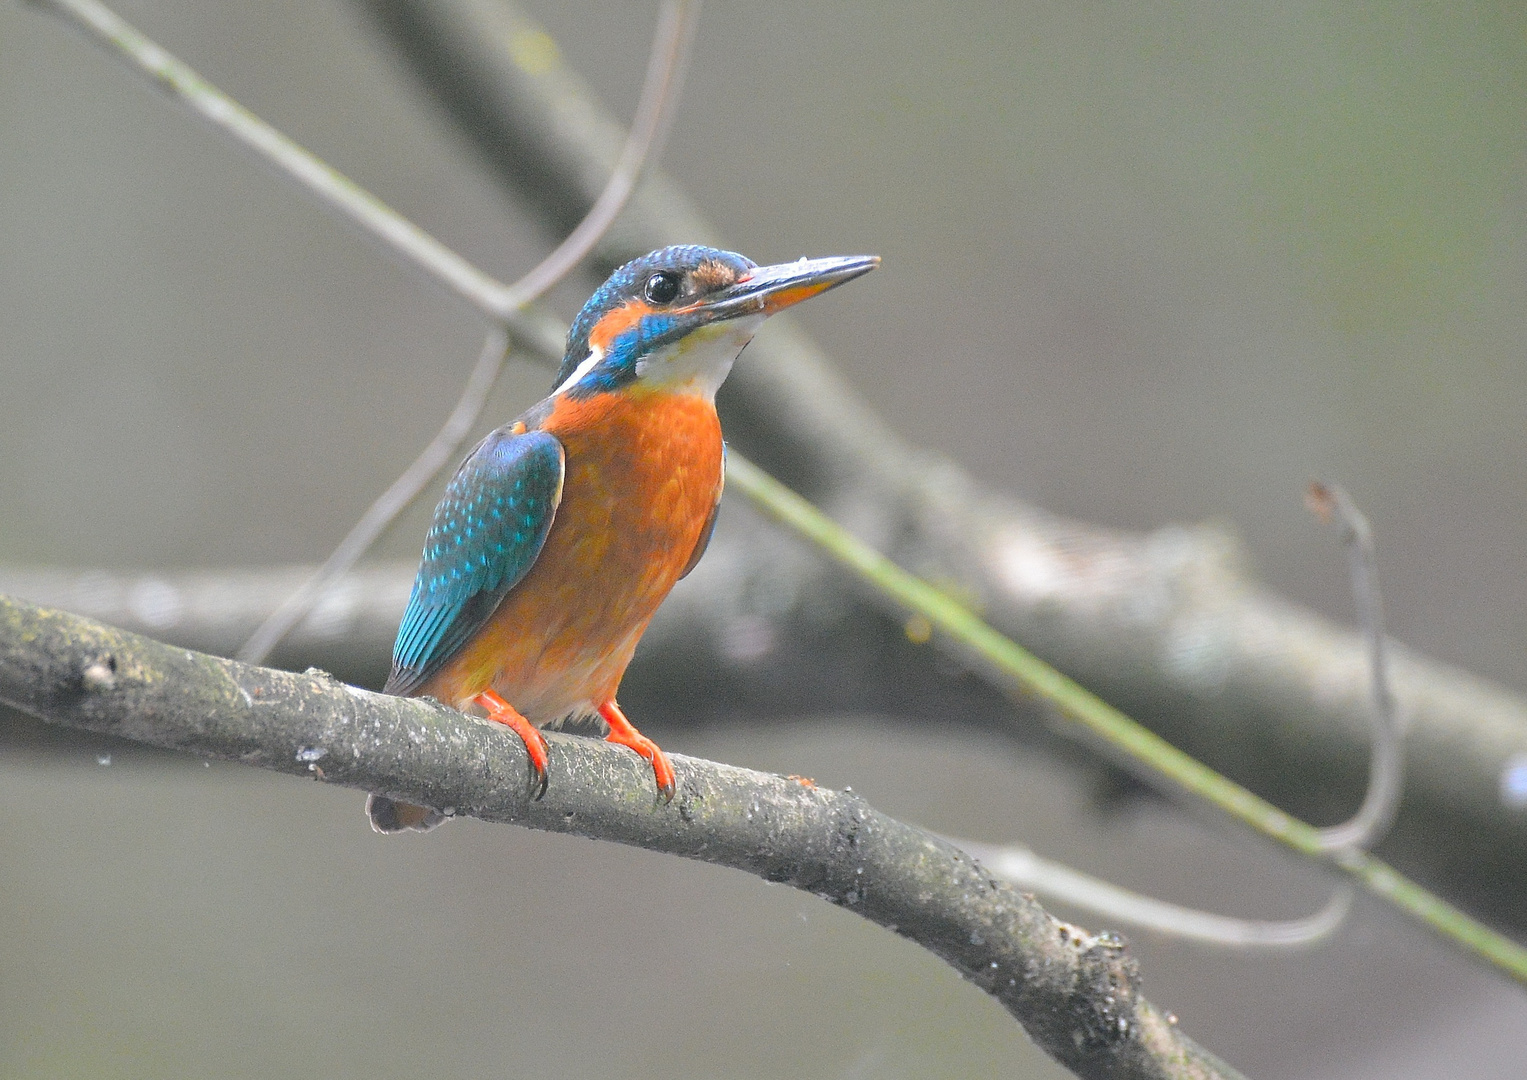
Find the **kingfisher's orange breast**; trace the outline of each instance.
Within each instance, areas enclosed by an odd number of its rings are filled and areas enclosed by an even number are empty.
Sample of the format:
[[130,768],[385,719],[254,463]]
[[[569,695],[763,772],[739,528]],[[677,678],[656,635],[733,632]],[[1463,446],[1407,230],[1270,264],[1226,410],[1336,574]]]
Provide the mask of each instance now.
[[636,389],[582,399],[560,398],[542,428],[557,436],[565,448],[565,476],[561,500],[544,547],[527,575],[507,596],[482,629],[419,690],[460,708],[485,689],[495,690],[534,724],[545,724],[612,699],[643,630],[688,563],[714,507],[722,480],[722,437],[713,402],[696,395]]

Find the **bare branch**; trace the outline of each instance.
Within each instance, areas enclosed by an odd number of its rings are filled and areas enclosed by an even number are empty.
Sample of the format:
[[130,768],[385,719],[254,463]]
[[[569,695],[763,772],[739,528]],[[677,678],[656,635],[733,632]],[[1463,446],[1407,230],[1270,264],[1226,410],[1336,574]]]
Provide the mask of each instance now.
[[[1185,755],[994,632],[963,607],[895,566],[837,527],[739,455],[732,454],[728,472],[734,483],[744,480],[780,517],[788,520],[837,558],[874,581],[885,593],[927,618],[933,626],[962,642],[1013,685],[1037,691],[1061,713],[1107,741],[1106,748],[1131,755],[1182,789],[1210,802],[1229,815],[1308,856],[1328,858],[1313,827],[1295,819]],[[1527,950],[1406,878],[1381,861],[1354,849],[1342,849],[1330,860],[1373,893],[1460,946],[1522,981],[1527,981]],[[693,674],[693,657],[688,657],[684,668]]]
[[1194,1044],[1140,994],[1139,971],[1123,940],[1059,923],[953,845],[876,812],[855,795],[674,754],[681,789],[671,805],[653,801],[650,773],[634,755],[599,740],[550,734],[552,786],[543,801],[529,801],[523,779],[528,762],[520,742],[491,725],[433,703],[361,691],[316,670],[297,675],[189,652],[67,614],[0,597],[0,701],[48,720],[170,749],[254,765],[445,808],[450,813],[618,842],[732,867],[801,889],[876,922],[936,953],[1004,1006],[1042,1048],[1079,1076],[1091,1078],[1230,1078],[1240,1075]]

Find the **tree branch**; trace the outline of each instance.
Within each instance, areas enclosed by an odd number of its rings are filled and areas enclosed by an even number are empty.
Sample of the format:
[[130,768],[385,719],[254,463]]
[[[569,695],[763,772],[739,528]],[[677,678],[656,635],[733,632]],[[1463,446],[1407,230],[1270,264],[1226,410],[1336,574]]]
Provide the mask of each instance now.
[[[980,690],[969,679],[952,681],[930,650],[911,646],[895,621],[864,613],[862,595],[839,575],[823,572],[810,552],[739,507],[728,509],[706,558],[659,611],[626,680],[626,695],[643,713],[681,724],[701,717],[876,709],[911,715],[936,708],[1025,739],[1052,740],[1027,712]],[[205,651],[229,653],[310,568],[119,573],[0,566],[0,591],[81,613]],[[291,667],[314,663],[379,686],[413,574],[412,563],[369,564],[348,575],[294,631],[275,659]],[[1443,895],[1470,903],[1519,933],[1527,926],[1517,849],[1488,846],[1504,829],[1451,837],[1440,846],[1434,829],[1457,809],[1435,804],[1404,808],[1396,829],[1379,849],[1399,868],[1440,886]],[[1259,667],[1305,664],[1298,676],[1340,685],[1342,636],[1330,626],[1312,640],[1307,626],[1287,630],[1263,616],[1250,623],[1270,650]],[[1393,659],[1401,698],[1430,677],[1430,693],[1453,693],[1473,705],[1452,715],[1461,727],[1517,705],[1509,695],[1453,669],[1428,670],[1402,651]],[[1290,778],[1273,773],[1279,757],[1257,753],[1233,771],[1258,792],[1282,792],[1284,806],[1315,805],[1333,777],[1347,779],[1332,762],[1316,760],[1311,771]],[[1181,588],[1175,620],[1190,627],[1198,619],[1222,620],[1230,631],[1247,624],[1263,597],[1206,606],[1204,592]],[[1216,566],[1158,568],[1164,584],[1218,571]],[[1426,745],[1422,757],[1436,767],[1437,747]],[[698,684],[708,688],[703,702],[688,690]],[[808,592],[799,592],[803,580],[816,582]]]
[[950,843],[878,813],[855,795],[674,754],[681,787],[671,805],[654,802],[649,772],[634,755],[598,740],[550,734],[551,789],[542,801],[529,800],[525,780],[528,762],[521,744],[492,725],[434,703],[370,693],[314,670],[299,675],[194,653],[68,614],[0,596],[0,701],[50,721],[179,751],[244,763],[449,809],[448,813],[607,840],[731,867],[815,894],[927,947],[1000,1002],[1050,1055],[1083,1078],[1230,1078],[1240,1075],[1194,1044],[1139,993],[1139,972],[1122,939],[1060,923]]

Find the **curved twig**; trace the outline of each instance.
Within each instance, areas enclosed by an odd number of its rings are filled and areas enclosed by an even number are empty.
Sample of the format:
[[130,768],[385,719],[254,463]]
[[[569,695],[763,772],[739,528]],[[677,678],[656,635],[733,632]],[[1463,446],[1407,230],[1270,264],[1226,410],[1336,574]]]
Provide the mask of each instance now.
[[1137,893],[1042,857],[1022,845],[993,845],[951,837],[951,841],[974,856],[995,873],[1020,888],[1038,893],[1046,898],[1079,907],[1114,922],[1122,922],[1167,935],[1209,944],[1238,948],[1299,948],[1318,943],[1333,934],[1342,924],[1350,910],[1354,894],[1351,886],[1339,886],[1326,905],[1313,915],[1300,919],[1281,921],[1248,920],[1192,909]]
[[1390,686],[1381,593],[1379,589],[1373,535],[1368,521],[1342,487],[1317,481],[1310,484],[1306,497],[1308,507],[1325,522],[1334,518],[1340,523],[1343,545],[1347,549],[1352,588],[1366,642],[1369,665],[1371,741],[1369,783],[1361,806],[1347,822],[1319,829],[1319,840],[1324,850],[1370,849],[1385,837],[1398,813],[1404,784],[1403,733],[1397,719],[1393,694]]
[[[1304,919],[1277,922],[1240,919],[1184,907],[1139,894],[1041,857],[1022,845],[998,846],[958,839],[954,841],[1016,885],[1119,921],[1178,937],[1232,947],[1302,947],[1326,938],[1340,926],[1351,907],[1352,889],[1340,888],[1322,910]],[[1346,822],[1316,830],[1316,842],[1325,851],[1368,850],[1382,839],[1397,815],[1403,787],[1403,742],[1389,685],[1381,600],[1371,526],[1343,488],[1315,480],[1306,491],[1306,506],[1324,522],[1338,521],[1348,554],[1352,588],[1368,645],[1372,727],[1370,782],[1358,811]]]
[[502,303],[518,308],[539,299],[594,251],[626,205],[646,169],[658,158],[676,112],[698,18],[699,0],[664,0],[641,94],[629,134],[607,183],[582,220],[545,259],[506,290]]
[[1060,923],[948,842],[878,813],[855,795],[673,754],[681,789],[671,805],[653,800],[650,772],[633,754],[599,740],[550,733],[550,767],[555,780],[543,801],[530,801],[523,780],[527,762],[521,743],[494,726],[430,702],[362,691],[315,670],[299,675],[193,653],[67,614],[0,597],[0,700],[40,718],[181,751],[254,765],[445,808],[448,813],[609,840],[731,867],[802,889],[869,919],[934,952],[1003,1005],[1041,1047],[1079,1076],[1127,1080],[1235,1078],[1238,1074],[1193,1043],[1141,995],[1139,971],[1122,940]]
[[[651,51],[647,74],[630,135],[607,185],[582,221],[545,259],[502,293],[501,306],[516,311],[539,299],[587,256],[620,214],[647,164],[657,158],[677,104],[699,9],[698,0],[665,0]],[[237,658],[248,663],[263,663],[273,649],[337,581],[352,569],[399,514],[418,497],[433,477],[455,456],[478,419],[501,372],[510,344],[506,333],[498,326],[490,331],[480,357],[445,425],[414,461],[364,513],[314,576],[288,596],[237,651]]]

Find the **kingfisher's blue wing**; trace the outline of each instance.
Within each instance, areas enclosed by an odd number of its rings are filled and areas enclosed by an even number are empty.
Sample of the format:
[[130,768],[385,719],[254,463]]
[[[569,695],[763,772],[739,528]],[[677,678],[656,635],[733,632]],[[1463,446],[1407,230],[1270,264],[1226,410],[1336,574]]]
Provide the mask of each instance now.
[[565,450],[554,436],[545,432],[514,433],[503,427],[487,436],[460,466],[437,507],[414,586],[394,646],[392,671],[383,692],[406,695],[418,689],[483,625],[506,594],[527,574],[543,547],[561,497],[565,465]]

